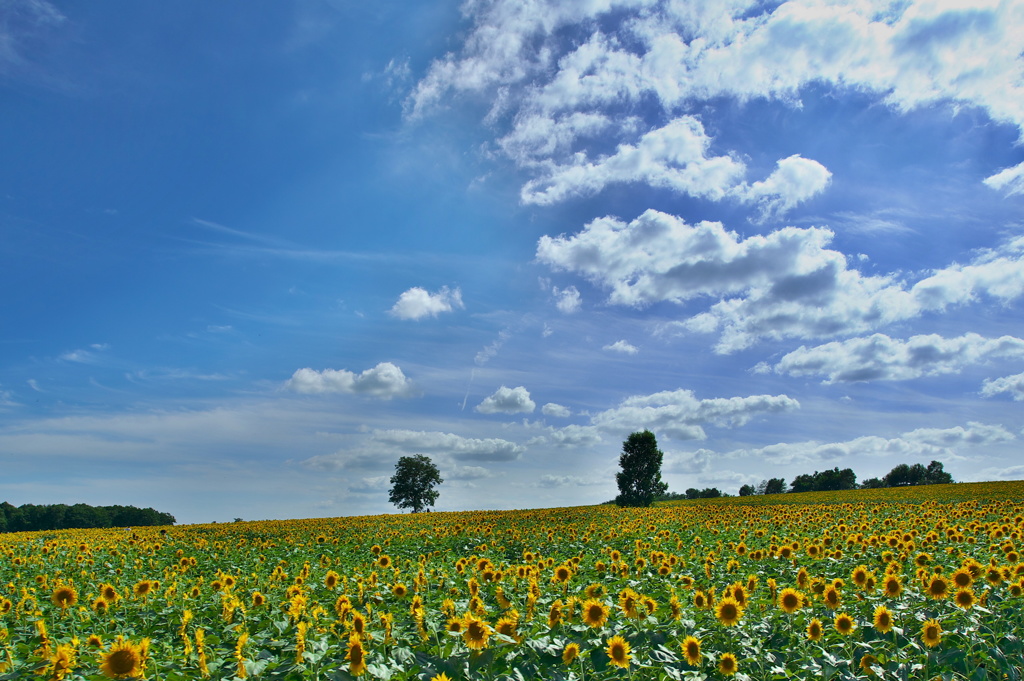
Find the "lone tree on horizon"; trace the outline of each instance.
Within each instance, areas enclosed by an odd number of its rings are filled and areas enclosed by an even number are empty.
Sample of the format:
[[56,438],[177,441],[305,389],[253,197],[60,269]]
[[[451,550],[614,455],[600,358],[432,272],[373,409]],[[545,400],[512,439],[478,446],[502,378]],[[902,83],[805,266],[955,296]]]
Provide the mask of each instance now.
[[438,469],[428,456],[418,454],[414,456],[402,456],[396,464],[395,474],[389,479],[392,484],[388,500],[399,508],[411,508],[413,513],[421,512],[434,504],[439,494],[433,487],[443,482]]
[[619,460],[622,471],[615,475],[620,493],[616,498],[615,503],[620,506],[641,507],[650,506],[654,499],[666,493],[669,486],[661,480],[661,469],[663,454],[658,448],[655,435],[649,430],[631,433],[623,445],[623,450]]

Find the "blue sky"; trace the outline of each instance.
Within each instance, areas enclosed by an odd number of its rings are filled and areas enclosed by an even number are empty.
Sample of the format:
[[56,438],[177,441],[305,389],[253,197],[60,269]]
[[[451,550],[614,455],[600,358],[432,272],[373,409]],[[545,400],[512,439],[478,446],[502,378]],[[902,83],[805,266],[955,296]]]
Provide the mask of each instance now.
[[16,0],[0,7],[0,281],[3,285],[0,333],[0,497],[12,502],[151,505],[186,522],[388,513],[387,482],[400,455],[428,454],[443,471],[438,510],[540,507],[601,502],[613,497],[620,444],[632,431],[650,428],[658,436],[670,489],[738,486],[838,466],[872,478],[899,464],[940,460],[958,481],[1024,478],[1020,449],[1024,433],[1024,6],[1013,2],[656,0],[301,1],[254,8],[248,3],[56,3]]

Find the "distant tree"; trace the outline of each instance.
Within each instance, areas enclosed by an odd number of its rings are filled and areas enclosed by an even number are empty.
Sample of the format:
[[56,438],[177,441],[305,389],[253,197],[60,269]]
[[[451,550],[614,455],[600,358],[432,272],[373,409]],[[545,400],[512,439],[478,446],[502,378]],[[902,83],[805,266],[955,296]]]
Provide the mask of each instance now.
[[882,479],[883,487],[894,487],[916,485],[941,484],[953,484],[952,476],[944,471],[943,464],[933,460],[927,467],[919,463],[911,465],[903,463],[896,466]]
[[948,473],[944,471],[943,464],[934,460],[927,466],[925,478],[927,482],[924,484],[953,484],[953,477]]
[[864,480],[860,487],[863,489],[873,489],[886,487],[882,479],[875,477]]
[[803,474],[796,476],[790,484],[790,493],[796,493],[814,491],[814,477],[809,474]]
[[771,478],[764,482],[764,488],[761,494],[780,494],[785,492],[786,484],[784,478]]
[[895,487],[913,485],[914,484],[911,468],[908,464],[902,463],[891,469],[889,473],[884,476],[883,481],[885,487]]
[[695,488],[690,488],[686,490],[686,495],[687,499],[696,499],[717,498],[725,496],[718,488],[712,487],[699,490]]
[[644,431],[631,433],[623,444],[623,450],[619,460],[621,470],[616,476],[619,492],[616,502],[619,506],[638,507],[650,506],[654,499],[666,493],[668,486],[661,479],[661,469],[663,454],[658,448],[655,435],[649,429]]
[[756,490],[754,486],[747,484],[743,484],[739,489],[739,496],[750,496],[755,494]]
[[392,484],[388,500],[399,508],[410,508],[415,513],[421,512],[434,504],[439,494],[433,486],[443,483],[439,471],[430,458],[424,455],[402,456],[396,464],[395,474],[389,479]]

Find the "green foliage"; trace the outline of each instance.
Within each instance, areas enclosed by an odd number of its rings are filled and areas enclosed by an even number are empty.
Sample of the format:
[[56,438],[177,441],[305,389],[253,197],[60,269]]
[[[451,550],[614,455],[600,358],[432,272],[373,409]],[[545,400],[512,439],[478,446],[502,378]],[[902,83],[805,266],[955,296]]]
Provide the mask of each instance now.
[[805,474],[797,476],[791,484],[790,492],[829,491],[857,489],[856,475],[852,469],[848,468],[841,470],[835,467],[833,469],[820,472],[816,471],[811,475]]
[[716,487],[710,487],[700,490],[693,488],[688,488],[685,493],[685,499],[706,499],[719,498],[725,495]]
[[951,475],[945,472],[942,463],[934,460],[926,467],[919,463],[914,465],[900,464],[893,468],[882,480],[882,486],[889,487],[895,487],[915,485],[944,484],[949,484],[953,482]]
[[46,531],[50,530],[173,525],[176,521],[173,515],[157,511],[152,508],[141,509],[133,506],[91,506],[80,503],[69,506],[65,504],[42,505],[28,504],[16,507],[6,501],[0,504],[0,532]]
[[655,435],[648,430],[632,433],[623,444],[623,450],[619,460],[621,471],[615,475],[620,494],[615,501],[619,506],[634,507],[643,507],[650,506],[654,499],[667,493],[667,484],[661,481],[661,466],[664,454],[658,449]]
[[434,504],[439,494],[433,487],[443,482],[438,469],[433,463],[430,458],[424,455],[402,456],[397,463],[395,473],[390,479],[392,486],[388,500],[399,508],[410,508],[415,513],[421,512]]

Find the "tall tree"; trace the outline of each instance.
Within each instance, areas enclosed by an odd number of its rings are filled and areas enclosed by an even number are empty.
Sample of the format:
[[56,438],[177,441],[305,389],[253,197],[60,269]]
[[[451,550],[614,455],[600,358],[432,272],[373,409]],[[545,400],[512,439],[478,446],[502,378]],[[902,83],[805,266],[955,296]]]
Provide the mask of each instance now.
[[648,430],[632,433],[623,444],[623,450],[619,460],[621,471],[615,475],[620,493],[616,499],[618,506],[650,506],[654,498],[664,494],[669,486],[661,480],[661,469],[663,454],[658,448],[655,435]]
[[392,486],[388,500],[399,508],[411,508],[414,513],[421,512],[434,504],[439,494],[433,487],[443,482],[438,469],[433,463],[430,458],[424,455],[402,456],[397,463],[395,473],[390,479]]

